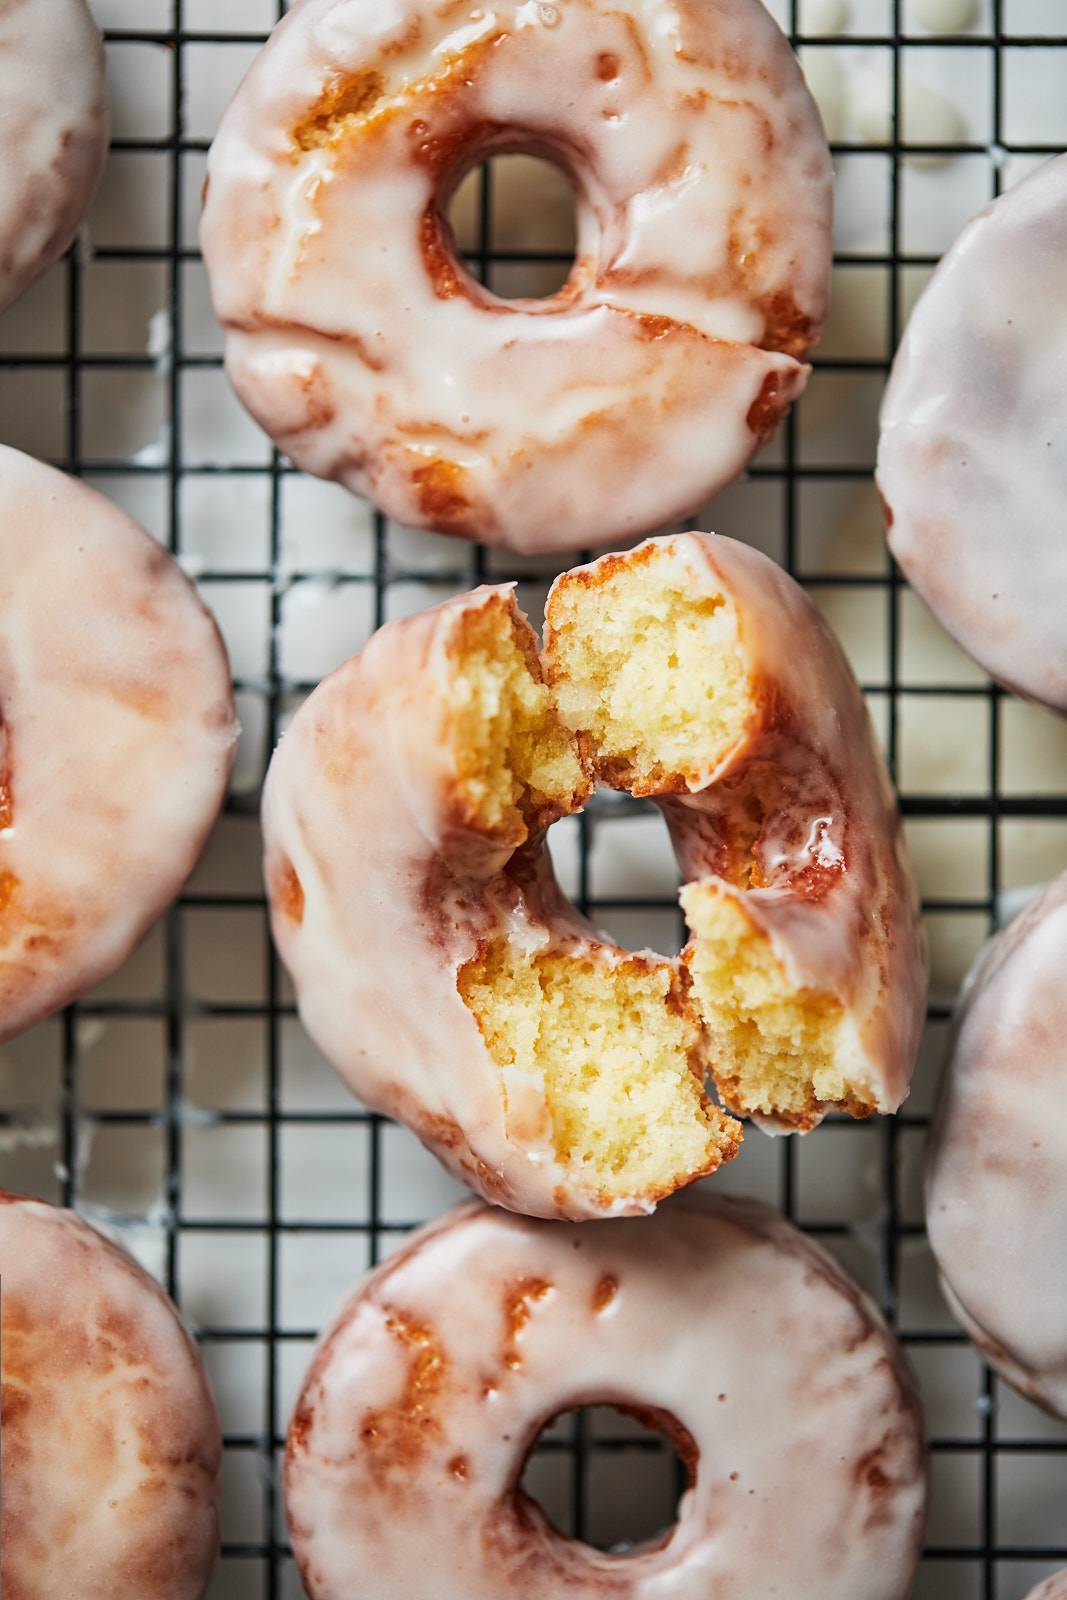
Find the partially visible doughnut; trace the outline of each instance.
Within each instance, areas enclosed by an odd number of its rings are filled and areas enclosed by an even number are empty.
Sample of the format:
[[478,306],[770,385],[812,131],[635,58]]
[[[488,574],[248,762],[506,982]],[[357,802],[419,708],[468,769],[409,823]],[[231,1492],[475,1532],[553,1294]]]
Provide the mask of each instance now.
[[[290,1425],[283,1487],[294,1552],[310,1600],[502,1600],[572,1596],[645,1600],[788,1595],[791,1600],[903,1600],[914,1569],[923,1522],[925,1467],[919,1401],[899,1350],[875,1308],[827,1255],[776,1214],[755,1203],[720,1199],[703,1207],[667,1205],[653,1218],[585,1227],[517,1218],[470,1202],[420,1232],[358,1288],[323,1335]],[[613,1404],[659,1427],[674,1441],[691,1477],[669,1537],[620,1557],[560,1536],[519,1486],[525,1460],[543,1427],[560,1412],[595,1402]]]
[[[226,330],[226,368],[242,401],[297,465],[362,492],[399,522],[525,549],[572,549],[639,533],[696,508],[736,475],[805,384],[803,357],[822,327],[829,292],[831,167],[819,116],[786,40],[756,0],[531,0],[394,0],[297,0],[251,68],[222,121],[211,152],[201,238],[216,314]],[[458,260],[445,210],[462,176],[487,156],[524,151],[559,164],[573,181],[579,214],[577,260],[566,286],[545,300],[505,301],[482,289]]]
[[1025,1600],[1067,1600],[1067,1569],[1062,1569],[1041,1583],[1028,1594]]
[[1048,162],[973,218],[940,264],[911,314],[883,402],[877,472],[893,553],[918,592],[949,633],[996,679],[1027,696],[1067,711],[1067,632],[1062,625],[1067,596],[1067,545],[1061,534],[1067,511],[1067,406],[1062,375],[1067,363],[1067,320],[1063,289],[1063,263],[1067,247],[1067,155]]
[[221,1442],[217,1417],[195,1346],[163,1291],[134,1261],[73,1213],[0,1190],[0,1368],[2,1391],[0,1532],[5,1600],[190,1600],[203,1596],[217,1552]]
[[214,622],[170,554],[117,507],[83,484],[16,451],[0,446],[0,970],[0,1039],[10,1037],[77,996],[115,969],[175,895],[191,870],[223,798],[237,734],[227,658]]
[[1063,1247],[1067,1197],[1067,1110],[1064,1059],[1067,1037],[1067,874],[1055,880],[987,946],[970,977],[955,1022],[930,1141],[926,1174],[928,1234],[951,1308],[987,1361],[1022,1394],[1057,1416],[1067,1419],[1067,1255]]
[[[379,629],[362,653],[332,673],[298,711],[273,758],[264,790],[265,871],[276,945],[294,980],[301,1016],[314,1041],[365,1102],[405,1121],[459,1178],[493,1201],[537,1215],[575,1217],[650,1210],[660,1197],[734,1155],[740,1129],[708,1104],[701,1087],[709,1067],[729,1108],[806,1130],[835,1105],[858,1116],[896,1108],[906,1091],[924,1015],[924,941],[892,794],[858,688],[837,645],[800,588],[764,555],[727,539],[687,533],[653,541],[557,579],[547,606],[543,671],[534,634],[505,586],[483,588]],[[583,806],[595,779],[652,798],[664,813],[687,885],[681,899],[693,936],[679,963],[611,946],[564,898],[553,876],[544,837],[550,822]]]
[[103,169],[109,143],[103,43],[85,0],[3,0],[0,5],[0,312],[8,306],[69,246],[88,206]]

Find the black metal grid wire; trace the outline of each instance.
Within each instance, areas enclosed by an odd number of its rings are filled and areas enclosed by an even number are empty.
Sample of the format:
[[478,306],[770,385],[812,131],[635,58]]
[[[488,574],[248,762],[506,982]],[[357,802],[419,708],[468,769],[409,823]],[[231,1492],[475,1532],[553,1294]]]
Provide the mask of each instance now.
[[[362,1110],[307,1059],[289,990],[270,946],[256,867],[255,795],[234,794],[205,863],[164,923],[121,975],[13,1048],[14,1068],[0,1078],[0,1181],[125,1221],[132,1242],[154,1241],[166,1286],[191,1315],[222,1401],[227,1464],[222,1559],[211,1596],[272,1600],[301,1593],[285,1541],[277,1479],[289,1398],[330,1299],[423,1217],[410,1197],[437,1193],[417,1152],[387,1120]],[[242,448],[227,460],[192,442],[200,404],[223,405],[220,354],[191,340],[200,267],[192,221],[210,132],[188,120],[205,54],[226,51],[241,71],[273,19],[266,0],[221,0],[214,23],[199,0],[142,0],[145,24],[106,30],[113,69],[138,61],[160,86],[159,125],[116,128],[108,184],[132,183],[155,227],[105,228],[88,251],[76,248],[44,282],[38,324],[18,306],[0,321],[0,438],[35,450],[134,506],[179,556],[188,549],[190,508],[204,492],[246,495],[261,509],[261,538],[253,551],[198,573],[209,605],[255,591],[264,638],[258,659],[237,663],[236,687],[263,761],[285,714],[313,684],[285,662],[286,610],[302,583],[359,594],[365,630],[411,603],[491,578],[516,577],[532,611],[554,568],[442,540],[431,571],[383,518],[352,511],[353,557],[292,560],[290,487],[300,478],[278,454]],[[1024,875],[1015,829],[1045,829],[1044,877],[1066,864],[1067,765],[1037,792],[1017,792],[1009,770],[1018,703],[974,674],[917,675],[909,661],[907,585],[887,560],[869,570],[808,552],[818,546],[818,488],[867,484],[873,464],[873,420],[858,454],[834,460],[809,447],[804,420],[820,385],[867,378],[879,384],[900,331],[908,275],[933,266],[937,254],[905,251],[906,153],[979,159],[995,194],[1005,159],[1058,153],[1060,142],[1011,142],[1004,91],[1037,55],[1067,64],[1067,7],[1058,33],[1037,30],[1028,0],[987,0],[984,31],[946,39],[911,30],[904,0],[886,0],[884,31],[805,38],[803,0],[783,0],[795,46],[883,54],[899,128],[904,69],[915,53],[951,47],[984,63],[990,138],[947,147],[835,143],[839,170],[860,157],[885,197],[884,249],[840,252],[836,267],[880,274],[886,288],[880,354],[816,357],[812,388],[744,481],[699,522],[768,546],[816,595],[851,595],[878,617],[880,664],[861,675],[902,787],[902,808],[916,839],[932,826],[948,852],[966,835],[985,864],[962,884],[927,878],[925,904],[932,928],[946,928],[950,976],[996,922],[1000,894]],[[1042,1417],[989,1375],[935,1297],[916,1176],[954,979],[936,986],[914,1094],[902,1114],[872,1125],[833,1119],[807,1141],[750,1139],[730,1175],[733,1188],[762,1193],[827,1243],[878,1297],[924,1379],[931,1436],[934,1507],[914,1599],[1018,1600],[1039,1577],[1067,1562],[1067,1430]],[[607,1542],[629,1530],[612,1528],[601,1491],[656,1448],[631,1425],[584,1412],[553,1431],[533,1472],[551,1511],[568,1530]],[[656,921],[667,944],[681,931],[672,895],[600,888],[596,851],[624,823],[642,825],[640,804],[603,797],[575,826],[574,892],[582,908],[625,940],[635,918]],[[920,793],[908,785],[908,719],[924,700],[950,720],[970,716],[984,752],[981,776]],[[170,322],[163,356],[108,344],[97,325],[127,283],[152,273]],[[128,391],[159,411],[163,447],[134,459],[107,448],[113,409],[129,411]],[[470,268],[485,279],[517,253],[494,248],[492,176],[482,176]],[[290,1174],[335,1162],[336,1203],[302,1212]],[[109,1064],[117,1047],[145,1062],[135,1086]],[[51,328],[36,344],[26,328]]]

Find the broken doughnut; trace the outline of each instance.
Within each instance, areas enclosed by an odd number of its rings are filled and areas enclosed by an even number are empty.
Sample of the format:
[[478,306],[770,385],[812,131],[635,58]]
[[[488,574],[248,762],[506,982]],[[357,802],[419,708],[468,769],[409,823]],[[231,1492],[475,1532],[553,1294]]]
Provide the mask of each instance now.
[[[290,1426],[283,1488],[293,1548],[310,1600],[402,1595],[405,1600],[495,1600],[616,1595],[632,1600],[786,1596],[816,1600],[904,1600],[916,1565],[925,1502],[925,1456],[919,1400],[900,1351],[875,1308],[828,1255],[767,1206],[704,1196],[704,1206],[669,1204],[651,1219],[582,1227],[515,1217],[470,1201],[414,1235],[352,1295],[321,1339]],[[689,1485],[669,1533],[624,1555],[561,1536],[520,1486],[524,1463],[543,1428],[561,1412],[596,1403],[615,1405],[668,1435],[688,1471]]]
[[[398,522],[527,550],[574,549],[633,536],[697,508],[737,474],[805,385],[804,354],[820,335],[830,288],[831,165],[820,119],[786,39],[757,0],[504,0],[489,7],[467,0],[402,0],[390,5],[297,0],[251,68],[222,121],[211,151],[201,237],[217,317],[226,330],[226,369],[242,402],[296,465],[364,494]],[[578,257],[565,287],[545,300],[502,300],[477,283],[459,259],[445,213],[462,177],[485,158],[517,151],[555,162],[571,179],[578,209]]]
[[[310,1035],[363,1101],[406,1122],[464,1183],[502,1205],[536,1214],[576,1218],[640,1211],[734,1155],[740,1129],[707,1101],[702,1084],[709,1068],[729,1109],[806,1130],[834,1106],[858,1116],[895,1109],[905,1095],[925,1011],[924,941],[894,800],[859,689],[838,646],[798,585],[758,551],[708,534],[656,539],[560,577],[548,598],[543,668],[534,635],[506,586],[485,587],[379,629],[362,653],[332,673],[299,709],[273,757],[264,792],[265,870],[274,934]],[[551,821],[580,809],[597,780],[652,798],[665,815],[686,884],[681,898],[692,936],[679,962],[611,946],[564,898],[552,874],[544,834]]]

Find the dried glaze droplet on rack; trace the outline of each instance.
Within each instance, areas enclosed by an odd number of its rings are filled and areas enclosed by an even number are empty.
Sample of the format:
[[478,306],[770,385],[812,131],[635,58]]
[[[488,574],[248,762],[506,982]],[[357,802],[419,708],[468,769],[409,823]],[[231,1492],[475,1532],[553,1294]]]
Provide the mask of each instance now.
[[193,866],[224,797],[237,731],[227,657],[214,621],[168,552],[116,506],[80,482],[0,445],[0,930],[0,1039],[10,1037],[85,992],[115,969],[177,893]]
[[[924,1014],[924,942],[894,801],[859,690],[839,648],[799,587],[765,556],[727,539],[688,534],[657,540],[558,579],[547,605],[545,661],[507,586],[486,587],[380,629],[362,653],[331,674],[297,713],[273,758],[264,793],[265,868],[276,944],[295,981],[301,1016],[313,1039],[364,1101],[405,1121],[458,1177],[496,1203],[535,1214],[576,1218],[639,1211],[734,1155],[740,1129],[707,1101],[702,1085],[709,1068],[730,1108],[806,1130],[835,1105],[856,1115],[895,1109],[905,1094]],[[567,902],[553,876],[544,835],[551,821],[581,809],[596,779],[652,798],[665,815],[686,883],[682,902],[693,936],[679,962],[611,945]]]
[[[757,0],[564,0],[552,6],[509,0],[486,6],[413,0],[391,6],[298,0],[251,69],[222,122],[211,153],[201,238],[217,316],[226,329],[226,368],[243,402],[297,465],[365,494],[398,522],[524,549],[572,549],[643,532],[698,506],[737,474],[805,384],[804,356],[825,320],[830,268],[831,167],[819,116],[786,40]],[[476,282],[459,259],[444,213],[461,178],[485,158],[519,150],[556,163],[570,176],[579,206],[577,259],[565,287],[545,300],[503,301]]]
[[[417,1233],[354,1293],[322,1338],[291,1421],[283,1486],[294,1551],[310,1600],[403,1595],[408,1600],[494,1600],[614,1595],[623,1600],[788,1595],[796,1600],[904,1600],[917,1559],[925,1496],[925,1463],[918,1398],[902,1356],[875,1308],[829,1257],[778,1215],[750,1201],[668,1203],[653,1219],[585,1227],[515,1218],[471,1202]],[[518,1486],[525,1459],[545,1424],[571,1407],[610,1402],[665,1431],[690,1474],[674,1526],[664,1538],[619,1557],[562,1537]]]
[[942,1083],[927,1163],[928,1234],[953,1311],[988,1362],[1024,1395],[1059,1417],[1067,1418],[1067,1264],[1063,1249],[1062,1207],[1067,1178],[1067,1126],[1063,1064],[1067,1025],[1067,1000],[1063,979],[1067,954],[1067,874],[1058,878],[988,946],[970,976],[956,1021]]
[[0,312],[10,305],[69,245],[88,206],[104,166],[109,141],[102,39],[83,0],[4,0],[0,16]]
[[195,1346],[163,1291],[134,1261],[73,1213],[0,1191],[0,1326],[3,1588],[5,1596],[63,1600],[75,1592],[81,1600],[201,1600],[217,1554],[221,1444],[219,1424]]
[[912,313],[883,402],[877,476],[885,507],[890,547],[915,588],[951,636],[998,681],[1061,711],[1067,710],[1067,633],[1062,625],[1067,596],[1067,543],[1061,535],[1067,510],[1067,407],[1062,376],[1067,364],[1067,315],[1062,268],[1067,246],[1067,156],[1048,162],[974,218],[945,256]]

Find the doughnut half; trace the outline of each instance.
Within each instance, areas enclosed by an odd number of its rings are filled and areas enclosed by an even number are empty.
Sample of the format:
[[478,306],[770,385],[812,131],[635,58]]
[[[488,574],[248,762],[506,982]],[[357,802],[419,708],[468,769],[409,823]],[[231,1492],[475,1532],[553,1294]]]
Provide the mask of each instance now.
[[[738,473],[805,384],[804,354],[820,333],[829,297],[831,165],[818,113],[787,42],[758,0],[448,0],[297,0],[251,68],[222,122],[211,152],[201,237],[217,317],[226,329],[226,370],[245,405],[297,465],[362,493],[399,522],[525,550],[574,549],[638,534],[695,509]],[[565,287],[544,300],[502,300],[481,287],[460,262],[446,215],[451,195],[471,167],[502,152],[523,152],[555,162],[572,180],[578,212],[578,257]]]
[[[655,540],[559,578],[547,602],[544,659],[507,586],[485,587],[378,630],[362,653],[331,674],[298,711],[272,760],[264,791],[265,870],[274,934],[310,1035],[363,1101],[406,1122],[459,1178],[496,1203],[535,1214],[573,1218],[650,1210],[659,1198],[733,1156],[741,1130],[707,1101],[702,1084],[709,1068],[728,1106],[789,1128],[809,1129],[834,1105],[857,1115],[894,1108],[905,1095],[925,1009],[924,943],[894,802],[859,690],[839,648],[799,587],[766,557],[729,539],[686,534]],[[693,936],[678,962],[610,945],[564,898],[553,876],[544,835],[552,820],[581,808],[596,779],[652,798],[664,813],[685,878],[682,903]]]
[[109,143],[103,43],[85,0],[2,0],[0,7],[0,313],[70,245],[102,173]]
[[1060,876],[987,946],[970,976],[954,1026],[929,1147],[926,1176],[928,1233],[951,1308],[987,1361],[1022,1394],[1059,1417],[1067,1419],[1067,1114],[1067,997],[1063,977],[1067,960],[1067,875]]
[[165,1293],[134,1261],[75,1214],[0,1190],[0,1338],[3,1592],[9,1600],[201,1600],[217,1553],[221,1443],[218,1420],[194,1344]]
[[969,223],[935,272],[911,315],[883,402],[877,476],[886,511],[891,549],[913,585],[947,631],[991,676],[1020,693],[1067,712],[1067,632],[1062,624],[1067,598],[1067,408],[1062,374],[1067,366],[1067,312],[1063,268],[1067,245],[1067,155],[1053,159],[994,202]]
[[[916,1564],[925,1497],[925,1462],[918,1399],[900,1352],[876,1310],[830,1258],[776,1213],[753,1203],[719,1199],[700,1208],[668,1204],[654,1218],[586,1227],[519,1218],[470,1202],[421,1231],[359,1287],[322,1337],[290,1426],[284,1485],[294,1551],[310,1600],[500,1600],[578,1596],[642,1600],[785,1596],[793,1600],[903,1600]],[[568,1408],[611,1403],[667,1433],[690,1473],[670,1535],[621,1557],[560,1536],[519,1486],[525,1459],[545,1424]]]
[[0,445],[0,933],[0,1039],[9,1037],[83,993],[117,967],[175,895],[191,870],[224,796],[237,728],[226,655],[214,621],[169,553],[114,505],[82,483]]

